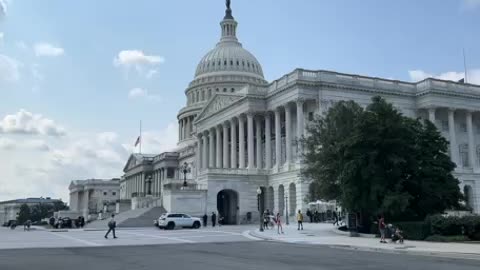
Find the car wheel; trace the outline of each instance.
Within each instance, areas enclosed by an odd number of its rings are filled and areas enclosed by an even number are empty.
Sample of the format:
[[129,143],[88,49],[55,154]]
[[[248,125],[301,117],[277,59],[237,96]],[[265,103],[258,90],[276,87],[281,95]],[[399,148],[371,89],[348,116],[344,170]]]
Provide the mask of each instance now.
[[173,222],[169,222],[167,225],[166,229],[169,230],[173,230],[175,227],[175,223]]
[[194,221],[193,228],[195,229],[199,229],[200,227],[200,222],[196,221],[195,223]]

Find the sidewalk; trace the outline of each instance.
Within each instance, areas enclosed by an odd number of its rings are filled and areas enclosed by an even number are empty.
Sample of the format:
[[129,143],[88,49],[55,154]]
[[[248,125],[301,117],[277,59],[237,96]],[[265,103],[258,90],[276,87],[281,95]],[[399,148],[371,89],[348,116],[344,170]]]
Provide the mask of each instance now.
[[429,255],[449,257],[479,259],[480,261],[480,244],[472,243],[439,243],[420,241],[413,241],[405,240],[405,244],[397,244],[391,243],[383,244],[379,243],[379,239],[370,237],[350,237],[348,234],[342,233],[335,229],[332,224],[328,224],[322,223],[318,224],[304,223],[304,231],[297,231],[297,225],[292,223],[288,226],[284,224],[284,230],[285,234],[277,234],[276,228],[262,231],[261,233],[258,229],[250,232],[250,235],[259,238],[266,240],[316,245],[324,245],[339,248],[345,248],[359,250],[375,251],[395,253],[404,253],[420,255]]

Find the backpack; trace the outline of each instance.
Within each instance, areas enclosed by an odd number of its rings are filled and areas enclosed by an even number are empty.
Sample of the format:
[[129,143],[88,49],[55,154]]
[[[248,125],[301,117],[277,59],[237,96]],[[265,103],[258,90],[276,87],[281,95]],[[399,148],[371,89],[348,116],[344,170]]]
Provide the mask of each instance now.
[[116,222],[111,220],[111,221],[108,222],[108,226],[109,228],[113,228],[116,227]]

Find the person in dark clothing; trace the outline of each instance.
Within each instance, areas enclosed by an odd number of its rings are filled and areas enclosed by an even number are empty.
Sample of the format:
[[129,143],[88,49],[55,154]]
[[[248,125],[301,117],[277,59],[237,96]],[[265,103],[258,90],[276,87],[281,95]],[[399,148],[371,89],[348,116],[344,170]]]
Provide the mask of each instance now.
[[338,216],[336,212],[333,212],[333,218],[334,220],[333,225],[336,226],[334,225],[338,226],[339,225],[338,221],[339,222]]
[[80,227],[83,228],[85,224],[85,220],[83,216],[80,216]]
[[108,239],[108,236],[111,231],[113,233],[113,237],[114,239],[118,238],[115,233],[116,223],[114,216],[115,217],[114,213],[113,215],[112,213],[110,221],[108,223],[108,227],[109,229],[104,237],[107,239]]
[[313,214],[310,210],[309,208],[306,213],[306,214],[309,218],[310,219],[310,223],[313,223]]
[[212,227],[215,227],[216,223],[216,219],[217,219],[215,212],[212,212],[211,220],[212,222]]
[[206,227],[207,227],[207,222],[208,218],[207,214],[204,214],[203,219],[203,226]]

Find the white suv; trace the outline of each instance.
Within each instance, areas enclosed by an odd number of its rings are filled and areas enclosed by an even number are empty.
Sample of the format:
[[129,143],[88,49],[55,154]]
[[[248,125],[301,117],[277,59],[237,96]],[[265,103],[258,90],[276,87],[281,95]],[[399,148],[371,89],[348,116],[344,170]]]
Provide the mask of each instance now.
[[198,218],[192,217],[186,214],[169,213],[162,215],[158,220],[158,227],[170,230],[174,229],[176,227],[184,227],[193,228],[197,229],[201,227],[201,220]]

